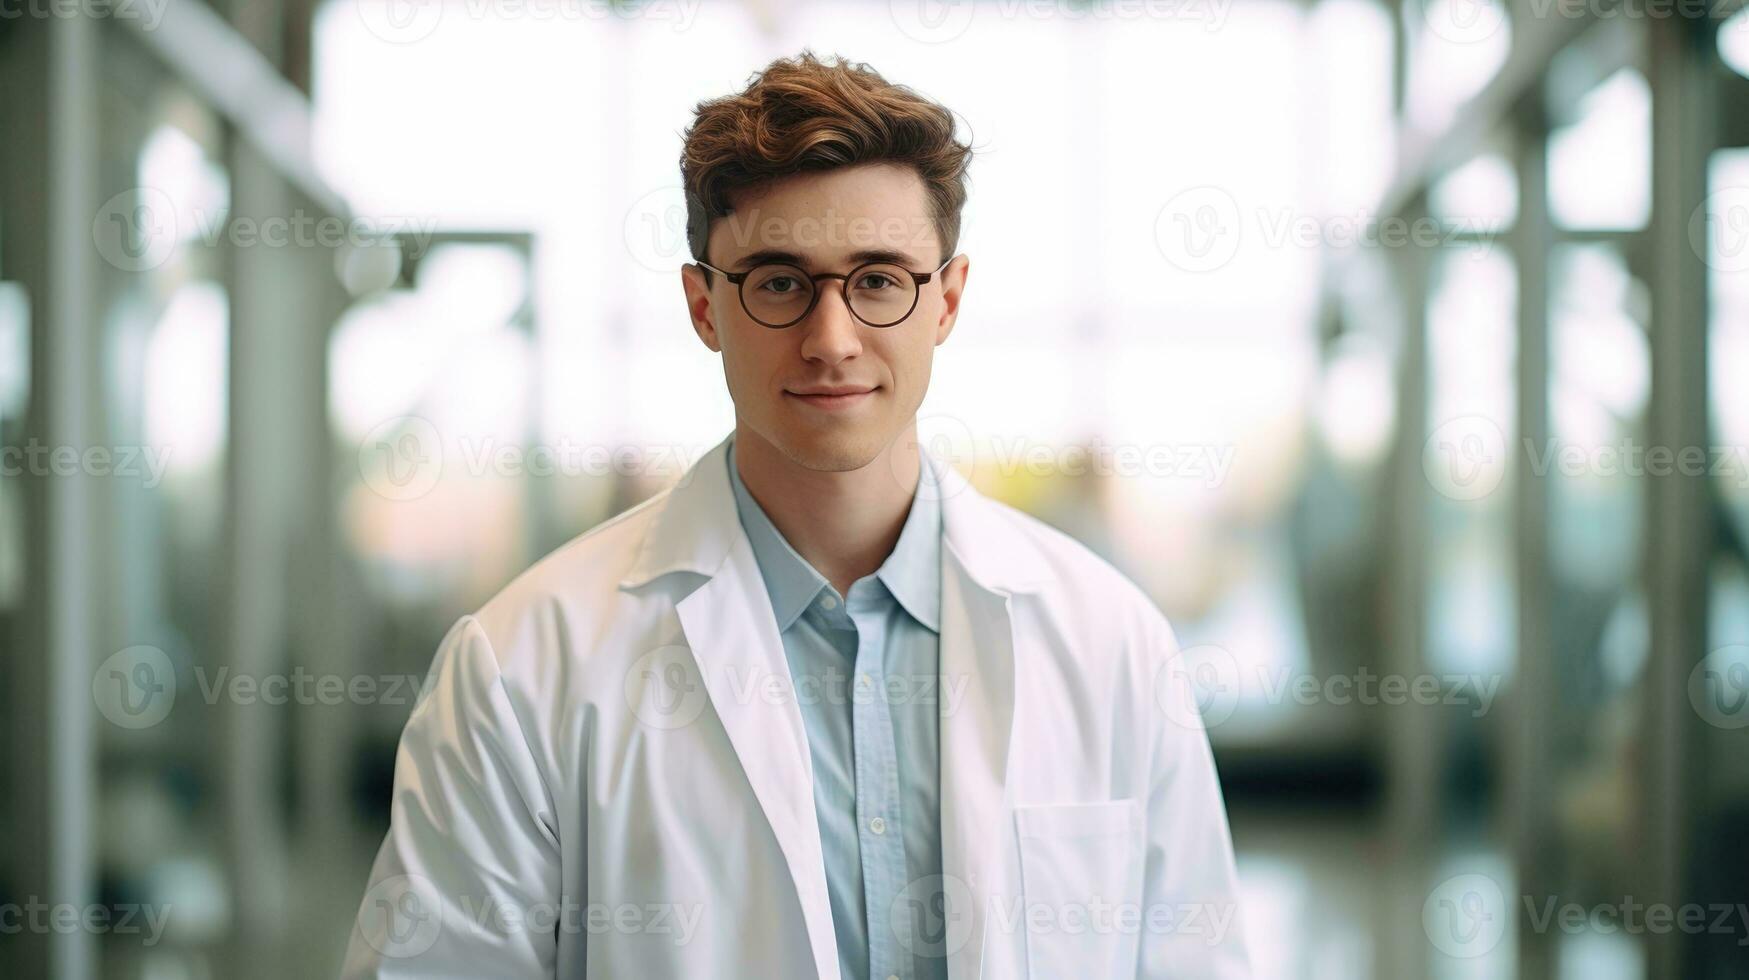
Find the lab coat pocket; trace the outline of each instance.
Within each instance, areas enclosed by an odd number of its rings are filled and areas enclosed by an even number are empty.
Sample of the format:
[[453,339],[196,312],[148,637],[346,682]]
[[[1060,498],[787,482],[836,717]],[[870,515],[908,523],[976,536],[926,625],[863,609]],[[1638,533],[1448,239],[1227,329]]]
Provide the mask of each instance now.
[[1135,969],[1144,857],[1143,814],[1137,799],[1015,807],[1022,876],[1023,909],[1030,978],[1102,978],[1134,976]]

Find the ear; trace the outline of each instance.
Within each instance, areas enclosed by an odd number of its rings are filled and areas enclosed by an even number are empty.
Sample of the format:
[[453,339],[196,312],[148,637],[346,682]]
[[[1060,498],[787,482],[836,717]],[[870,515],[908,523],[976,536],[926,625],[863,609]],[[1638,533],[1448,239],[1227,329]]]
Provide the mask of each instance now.
[[694,330],[705,345],[714,352],[721,353],[721,343],[714,320],[715,315],[710,288],[704,284],[704,269],[691,263],[681,266],[682,283],[688,311]]
[[969,271],[969,257],[962,254],[955,257],[941,272],[939,278],[942,288],[944,302],[941,316],[937,324],[935,343],[937,347],[946,341],[956,322]]

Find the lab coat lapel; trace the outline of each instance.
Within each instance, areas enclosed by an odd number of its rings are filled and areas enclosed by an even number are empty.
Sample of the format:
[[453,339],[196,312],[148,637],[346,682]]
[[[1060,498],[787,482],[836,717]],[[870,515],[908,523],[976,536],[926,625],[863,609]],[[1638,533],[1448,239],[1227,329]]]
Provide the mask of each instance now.
[[988,915],[1002,892],[1007,789],[1017,681],[1025,668],[1025,646],[1014,631],[1012,605],[1015,595],[1041,588],[1047,571],[999,505],[982,496],[945,462],[927,455],[943,505],[941,673],[943,690],[964,682],[964,693],[958,699],[941,701],[941,822],[948,964],[950,980],[973,980],[982,976]]
[[[711,700],[780,847],[798,893],[818,973],[822,980],[838,980],[838,958],[825,877],[819,829],[813,805],[811,759],[790,672],[776,625],[750,545],[743,536],[715,576],[677,605],[678,614]],[[761,693],[775,687],[785,695],[769,699]]]
[[1007,595],[981,587],[953,557],[944,557],[940,660],[943,689],[965,681],[964,693],[955,703],[942,699],[940,801],[948,963],[950,980],[973,980],[981,975],[984,937],[992,887],[998,878],[999,841],[1005,804],[1009,746],[1013,722],[1014,686],[1013,642]]
[[[726,451],[732,434],[704,455],[671,490],[650,503],[662,508],[620,587],[637,588],[670,572],[689,571],[709,578],[676,603],[677,615],[710,699],[781,850],[800,901],[817,975],[823,980],[841,980],[824,870],[821,841],[813,803],[811,762],[804,727],[782,643],[751,545],[740,525],[727,472]],[[767,696],[775,688],[782,696]]]

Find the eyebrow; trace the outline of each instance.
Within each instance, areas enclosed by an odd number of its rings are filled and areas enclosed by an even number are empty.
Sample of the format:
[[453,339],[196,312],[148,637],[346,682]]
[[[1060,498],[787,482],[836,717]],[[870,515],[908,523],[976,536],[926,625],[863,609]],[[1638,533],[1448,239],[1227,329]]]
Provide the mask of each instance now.
[[[804,257],[795,253],[778,249],[762,249],[736,260],[734,267],[739,271],[747,271],[761,264],[769,262],[780,262],[808,268]],[[908,269],[917,264],[915,257],[905,252],[886,249],[868,249],[852,253],[847,257],[852,267],[871,262],[885,262],[899,265]]]

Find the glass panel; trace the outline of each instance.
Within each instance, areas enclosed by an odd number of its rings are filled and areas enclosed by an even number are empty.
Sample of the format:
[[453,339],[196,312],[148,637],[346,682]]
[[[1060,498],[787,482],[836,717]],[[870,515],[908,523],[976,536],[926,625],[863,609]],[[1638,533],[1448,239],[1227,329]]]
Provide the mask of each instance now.
[[31,309],[22,284],[0,280],[0,455],[0,531],[0,615],[15,608],[21,597],[24,571],[25,545],[23,503],[19,481],[10,478],[29,464],[21,454],[29,448],[22,443],[24,415],[30,396],[31,353],[30,349]]
[[1337,464],[1356,470],[1370,471],[1382,463],[1396,430],[1396,378],[1390,350],[1376,335],[1353,331],[1334,343],[1326,358],[1315,415],[1322,444]]
[[[1645,227],[1650,213],[1651,187],[1651,99],[1644,76],[1629,67],[1615,72],[1579,99],[1571,123],[1552,129],[1548,139],[1548,184],[1550,213],[1556,226],[1572,230],[1637,230]],[[1557,63],[1575,72],[1581,70],[1583,47],[1570,48]],[[1557,88],[1562,72],[1551,72],[1551,86]]]
[[1749,9],[1738,11],[1720,25],[1717,34],[1718,50],[1722,61],[1731,69],[1741,75],[1749,76]]
[[229,665],[222,615],[230,325],[222,230],[231,201],[220,126],[215,116],[161,76],[161,68],[120,45],[102,90],[104,120],[100,158],[106,187],[117,188],[92,225],[102,275],[92,284],[100,326],[102,422],[116,465],[96,486],[106,518],[100,563],[109,585],[92,693],[100,716],[96,840],[103,900],[174,909],[154,943],[113,932],[102,937],[105,975],[210,975],[233,933],[236,902],[226,869],[224,787],[224,710],[201,697]]
[[1490,153],[1477,156],[1435,182],[1429,190],[1429,210],[1431,215],[1449,226],[1470,234],[1494,235],[1503,231],[1515,222],[1517,215],[1517,177],[1509,160],[1502,154]]
[[[1689,676],[1688,694],[1702,722],[1707,779],[1695,809],[1713,816],[1712,830],[1701,844],[1699,893],[1712,901],[1740,893],[1749,876],[1749,857],[1739,843],[1741,829],[1749,819],[1749,754],[1743,750],[1749,731],[1749,148],[1714,152],[1710,162],[1709,191],[1703,218],[1692,225],[1709,269],[1710,322],[1707,336],[1710,442],[1708,460],[1715,519],[1713,547],[1709,564],[1707,654]],[[1740,933],[1707,936],[1704,959],[1712,975],[1729,976],[1731,965],[1743,962]],[[1749,25],[1739,18],[1734,29],[1741,35]]]
[[1410,0],[1402,5],[1410,47],[1406,113],[1412,128],[1431,131],[1450,124],[1460,107],[1485,87],[1505,62],[1511,46],[1512,30],[1505,3],[1500,0]]
[[[525,493],[529,475],[558,475],[583,461],[568,454],[536,455],[527,452],[535,400],[532,347],[524,311],[531,287],[526,255],[505,243],[439,242],[417,262],[413,285],[360,300],[337,324],[329,344],[330,413],[351,479],[342,496],[343,533],[379,600],[393,607],[410,608],[433,602],[458,609],[484,600],[530,560]],[[394,669],[403,673],[429,661],[430,650],[420,650]]]
[[1394,24],[1386,5],[1372,0],[1322,0],[1310,9],[1304,29],[1310,71],[1300,81],[1312,87],[1319,114],[1306,133],[1312,149],[1308,163],[1316,186],[1306,190],[1322,199],[1311,202],[1330,213],[1349,213],[1376,206],[1392,179],[1396,153],[1393,46]]
[[[1550,748],[1552,816],[1563,848],[1550,867],[1561,901],[1591,907],[1634,891],[1639,841],[1633,818],[1640,774],[1636,754],[1644,739],[1639,726],[1642,678],[1650,650],[1650,623],[1642,577],[1646,475],[1660,457],[1647,451],[1645,422],[1650,382],[1650,350],[1646,332],[1649,298],[1646,286],[1631,275],[1620,249],[1609,244],[1562,244],[1550,251],[1549,443],[1526,447],[1527,463],[1548,488],[1549,634],[1554,699],[1542,708],[1553,742]],[[1563,976],[1584,965],[1596,976],[1633,975],[1644,937],[1624,934],[1603,942],[1555,935]]]
[[1727,528],[1737,541],[1749,540],[1749,467],[1743,447],[1749,447],[1749,353],[1749,150],[1741,149],[1715,152],[1710,169],[1710,192],[1704,211],[1704,224],[1691,225],[1691,232],[1704,252],[1709,272],[1710,325],[1709,334],[1709,373],[1710,421],[1723,465],[1714,486],[1721,498]]
[[1498,727],[1494,694],[1509,684],[1517,663],[1517,596],[1512,501],[1522,468],[1510,447],[1516,429],[1518,276],[1511,256],[1492,244],[1477,242],[1441,248],[1431,264],[1427,308],[1427,415],[1421,462],[1427,482],[1426,592],[1422,639],[1426,669],[1440,679],[1441,690],[1463,710],[1446,709],[1418,723],[1434,745],[1428,760],[1444,774],[1435,784],[1442,800],[1427,832],[1437,843],[1421,919],[1429,944],[1421,948],[1434,978],[1511,977],[1518,936],[1505,896],[1514,893],[1515,876],[1492,818],[1499,767],[1488,748]]
[[1495,676],[1509,675],[1515,659],[1514,575],[1511,542],[1511,481],[1514,475],[1508,440],[1515,430],[1516,268],[1502,251],[1485,245],[1463,245],[1441,250],[1434,266],[1427,321],[1429,370],[1428,426],[1423,462],[1431,486],[1429,607],[1426,637],[1429,667],[1434,671]]

